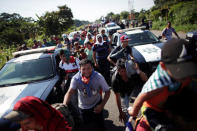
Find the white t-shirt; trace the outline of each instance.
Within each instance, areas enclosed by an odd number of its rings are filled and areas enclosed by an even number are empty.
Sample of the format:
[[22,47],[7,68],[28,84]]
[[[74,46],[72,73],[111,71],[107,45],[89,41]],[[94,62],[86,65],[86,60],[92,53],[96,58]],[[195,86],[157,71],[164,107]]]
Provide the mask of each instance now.
[[71,72],[77,70],[81,69],[80,68],[79,64],[80,60],[77,58],[75,58],[75,60],[72,64],[71,62],[67,63],[62,63],[62,61],[60,61],[59,66],[60,68],[65,70],[67,72]]

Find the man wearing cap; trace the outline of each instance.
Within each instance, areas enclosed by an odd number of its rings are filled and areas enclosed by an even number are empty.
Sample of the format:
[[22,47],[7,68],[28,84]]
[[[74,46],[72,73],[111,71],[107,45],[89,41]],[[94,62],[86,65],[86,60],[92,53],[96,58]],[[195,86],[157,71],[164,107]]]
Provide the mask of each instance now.
[[129,110],[129,114],[134,118],[138,115],[140,108],[142,109],[142,113],[144,116],[140,123],[137,127],[137,130],[150,130],[150,128],[156,130],[160,129],[175,130],[171,123],[168,120],[165,113],[164,114],[165,108],[165,104],[167,100],[167,98],[173,94],[175,94],[180,91],[184,87],[190,84],[192,77],[197,74],[197,61],[195,57],[192,56],[194,56],[193,51],[189,50],[188,46],[189,46],[187,41],[180,39],[172,39],[165,43],[162,49],[161,56],[161,61],[155,71],[149,79],[144,85],[140,94],[136,99],[133,106],[134,107]]
[[62,114],[58,111],[49,105],[49,104],[42,100],[36,97],[32,96],[27,96],[25,97],[20,99],[14,106],[13,111],[12,111],[4,117],[4,119],[19,123],[20,124],[23,131],[33,130],[36,131],[71,131],[72,129],[67,122]]
[[132,51],[130,47],[128,46],[128,42],[129,40],[127,35],[124,35],[120,37],[121,42],[121,46],[116,47],[109,55],[108,57],[108,61],[114,65],[114,66],[116,65],[116,61],[120,58],[123,58],[128,60],[129,59],[135,60],[134,59],[132,53]]
[[[130,100],[132,96],[135,97],[136,97],[141,90],[141,88],[146,80],[148,79],[146,75],[135,65],[135,63],[126,64],[126,60],[124,59],[118,59],[117,63],[116,64],[117,69],[115,73],[113,74],[112,79],[112,88],[115,94],[116,99],[116,103],[119,110],[119,120],[124,122],[125,124],[127,121],[129,116],[127,112],[127,108],[129,107]],[[130,68],[128,73],[128,68]],[[127,67],[128,66],[130,67]]]

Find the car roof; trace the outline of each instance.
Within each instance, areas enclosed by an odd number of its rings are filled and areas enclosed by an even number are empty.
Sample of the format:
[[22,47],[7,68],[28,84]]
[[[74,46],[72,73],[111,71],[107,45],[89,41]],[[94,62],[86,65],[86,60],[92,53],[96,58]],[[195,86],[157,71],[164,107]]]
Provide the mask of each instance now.
[[107,23],[106,25],[112,25],[117,24],[113,22],[109,22],[111,23]]
[[144,32],[144,30],[138,29],[137,30],[133,30],[125,32],[127,35],[133,34],[142,33]]
[[14,58],[7,62],[8,63],[14,62],[25,61],[29,60],[38,59],[42,58],[51,57],[51,55],[52,55],[56,56],[59,52],[61,50],[57,48],[57,50],[55,46],[50,46],[52,47],[48,47],[35,49],[28,50],[15,52],[13,54]]
[[21,56],[16,58],[14,58],[7,62],[7,63],[18,62],[26,61],[31,60],[39,59],[43,58],[52,57],[50,56],[54,54],[51,53],[33,53],[35,54],[30,54]]
[[143,31],[147,28],[145,26],[141,26],[141,27],[130,28],[117,30],[117,32],[121,34],[122,33],[129,32],[129,31],[142,30]]
[[56,50],[56,46],[50,46],[52,47],[48,47],[33,49],[27,50],[19,51],[12,53],[15,58],[18,57],[25,55],[37,53],[47,53],[54,52]]

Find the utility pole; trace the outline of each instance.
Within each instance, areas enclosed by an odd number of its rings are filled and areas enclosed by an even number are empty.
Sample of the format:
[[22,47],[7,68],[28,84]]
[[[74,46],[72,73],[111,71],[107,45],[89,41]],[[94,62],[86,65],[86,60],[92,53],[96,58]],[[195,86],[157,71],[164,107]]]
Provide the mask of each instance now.
[[128,0],[128,3],[129,15],[130,24],[132,24],[133,29],[135,25],[135,20],[134,22],[135,17],[134,6],[134,0]]
[[130,20],[136,19],[135,18],[134,5],[134,0],[128,0],[128,8],[130,15]]

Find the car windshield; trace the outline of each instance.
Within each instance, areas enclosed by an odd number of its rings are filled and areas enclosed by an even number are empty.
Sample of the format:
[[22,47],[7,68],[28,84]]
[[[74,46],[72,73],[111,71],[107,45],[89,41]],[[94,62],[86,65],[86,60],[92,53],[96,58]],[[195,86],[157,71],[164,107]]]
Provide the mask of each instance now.
[[144,44],[155,43],[159,42],[159,41],[155,35],[148,31],[143,31],[139,33],[128,34],[129,40],[129,45],[131,46]]
[[117,25],[113,23],[112,24],[108,24],[107,27],[113,27]]
[[12,85],[25,83],[37,81],[47,79],[53,76],[54,76],[53,68],[52,66],[51,59],[48,57],[39,59],[24,61],[20,62],[16,62],[8,63],[0,70],[0,86],[3,86]]

